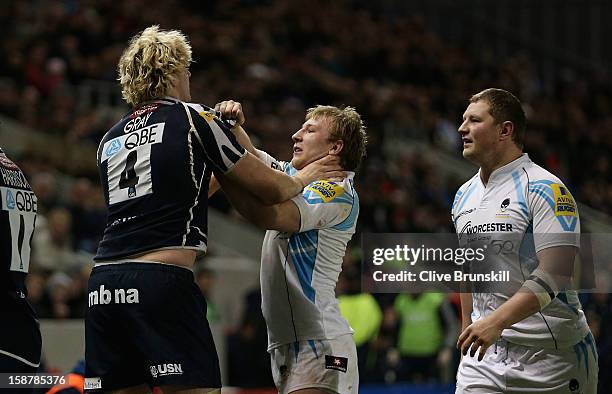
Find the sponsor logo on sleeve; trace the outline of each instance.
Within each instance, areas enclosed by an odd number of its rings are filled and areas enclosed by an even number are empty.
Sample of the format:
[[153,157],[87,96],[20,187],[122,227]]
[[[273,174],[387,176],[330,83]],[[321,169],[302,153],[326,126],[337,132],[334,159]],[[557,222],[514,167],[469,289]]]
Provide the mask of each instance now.
[[216,117],[214,113],[207,111],[202,111],[198,114],[208,122],[214,121],[212,120],[216,118]]
[[344,189],[339,185],[334,182],[328,181],[318,181],[309,185],[306,189],[315,193],[325,202],[328,202],[332,200],[336,197],[341,195],[344,193]]
[[569,191],[564,185],[554,183],[550,185],[553,191],[554,203],[554,210],[555,216],[571,216],[575,217],[577,214],[577,207],[575,201],[573,197]]

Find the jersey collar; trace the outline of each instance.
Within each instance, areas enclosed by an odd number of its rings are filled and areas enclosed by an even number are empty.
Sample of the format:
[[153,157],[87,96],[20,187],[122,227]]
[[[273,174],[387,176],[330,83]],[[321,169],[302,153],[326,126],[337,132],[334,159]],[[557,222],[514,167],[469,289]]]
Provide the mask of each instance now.
[[[522,155],[513,161],[493,171],[490,176],[487,184],[489,185],[499,180],[503,180],[508,175],[525,164],[531,161],[527,153],[523,153]],[[482,184],[481,171],[479,168],[478,174],[478,178]]]
[[138,108],[145,106],[145,105],[158,104],[172,105],[180,103],[181,101],[173,97],[167,96],[165,96],[160,98],[148,101],[145,102],[141,104]]

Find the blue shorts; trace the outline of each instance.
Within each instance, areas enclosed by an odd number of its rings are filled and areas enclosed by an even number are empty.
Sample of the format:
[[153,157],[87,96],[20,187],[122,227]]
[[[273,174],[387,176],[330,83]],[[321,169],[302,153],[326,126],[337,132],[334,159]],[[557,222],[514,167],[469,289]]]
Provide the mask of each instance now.
[[88,283],[88,307],[85,324],[86,334],[86,376],[85,387],[88,392],[106,391],[146,384],[151,387],[171,385],[210,388],[221,388],[221,382],[218,358],[206,314],[206,302],[194,280],[193,273],[185,268],[158,263],[123,262],[96,266],[93,270]]
[[18,292],[2,290],[0,293],[0,308],[3,318],[3,324],[0,324],[0,353],[3,357],[0,360],[0,372],[35,372],[40,362],[42,342],[39,324],[35,313],[28,301],[24,298]]

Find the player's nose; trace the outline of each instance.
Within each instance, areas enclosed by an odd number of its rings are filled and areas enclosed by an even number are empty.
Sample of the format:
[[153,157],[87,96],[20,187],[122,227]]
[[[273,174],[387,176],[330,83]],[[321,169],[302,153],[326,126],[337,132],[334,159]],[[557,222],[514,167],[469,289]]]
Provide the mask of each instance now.
[[295,142],[298,142],[302,140],[302,133],[303,129],[299,129],[299,130],[295,132],[292,136],[292,140]]

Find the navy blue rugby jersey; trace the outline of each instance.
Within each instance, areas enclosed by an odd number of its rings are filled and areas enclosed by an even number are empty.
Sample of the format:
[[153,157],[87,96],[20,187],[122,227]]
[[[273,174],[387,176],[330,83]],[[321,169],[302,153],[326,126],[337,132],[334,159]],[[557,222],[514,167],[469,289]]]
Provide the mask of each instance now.
[[1,199],[0,222],[0,290],[19,291],[25,298],[26,291],[24,281],[29,269],[30,262],[31,240],[35,226],[37,207],[37,199],[23,173],[17,165],[6,156],[0,148],[0,191]]
[[182,248],[195,250],[202,254],[206,251],[207,233],[208,186],[212,171],[227,173],[247,152],[238,144],[227,123],[212,109],[198,104],[186,103],[168,97],[147,103],[131,112],[111,128],[101,141],[97,156],[101,182],[108,208],[107,224],[95,258],[97,261],[123,258],[152,250],[168,248]]

